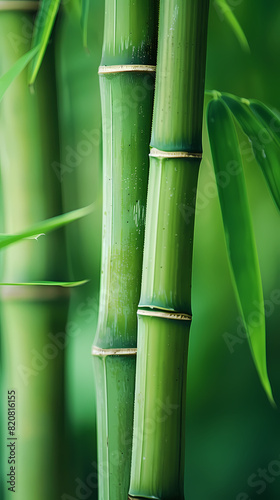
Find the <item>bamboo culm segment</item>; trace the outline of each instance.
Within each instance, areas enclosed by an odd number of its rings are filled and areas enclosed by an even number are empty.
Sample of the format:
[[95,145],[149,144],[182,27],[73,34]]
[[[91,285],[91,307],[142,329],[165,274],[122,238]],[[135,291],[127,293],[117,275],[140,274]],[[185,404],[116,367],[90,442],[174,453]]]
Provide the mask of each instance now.
[[[147,311],[147,315],[138,315],[138,338],[132,461],[129,497],[163,500],[184,500],[184,474],[186,371],[190,322],[153,316],[154,311],[170,311],[191,317],[191,278],[195,205],[197,182],[202,150],[202,121],[209,0],[163,0],[160,4],[160,11],[157,70],[152,132],[149,179],[140,308]],[[162,409],[165,404],[170,405],[164,414]]]
[[[190,322],[171,320],[161,318],[138,316],[138,349],[135,402],[136,408],[134,421],[133,450],[130,495],[138,497],[151,498],[183,500],[184,456],[185,412],[187,355]],[[140,460],[135,454],[140,453]]]
[[121,348],[136,347],[136,314],[140,293],[140,282],[141,276],[148,175],[149,127],[151,120],[154,79],[154,75],[135,73],[100,75],[101,96],[103,119],[104,176],[103,191],[103,220],[102,265],[99,318],[98,329],[94,344],[103,348]]
[[186,1],[171,0],[160,3],[159,37],[157,65],[157,72],[151,145],[161,150],[173,151],[202,152],[202,123],[203,103],[205,71],[204,63],[206,55],[207,27],[209,0]]
[[[68,299],[46,300],[25,296],[23,288],[18,288],[22,295],[17,298],[7,295],[1,304],[1,316],[2,324],[1,337],[4,355],[5,377],[5,390],[15,389],[17,396],[17,434],[19,438],[17,452],[16,492],[11,494],[5,486],[5,499],[36,500],[48,500],[60,497],[63,490],[60,471],[63,430],[63,412],[64,334]],[[0,105],[0,157],[4,212],[4,230],[8,233],[17,233],[40,221],[59,214],[61,210],[60,187],[50,162],[58,156],[56,101],[53,77],[49,81],[49,75],[54,73],[51,46],[37,81],[35,94],[31,95],[27,82],[27,70],[23,71],[7,91]],[[1,281],[8,282],[48,281],[53,279],[66,281],[65,256],[62,235],[59,231],[37,241],[25,240],[4,251],[5,266]],[[22,35],[23,22],[33,23],[33,15],[20,12],[0,12],[0,75],[8,70],[28,49],[28,44],[14,44]]]
[[157,1],[145,0],[140,3],[133,0],[106,0],[103,52],[99,74],[101,95],[103,139],[103,225],[101,287],[98,325],[94,343],[94,364],[97,398],[98,456],[99,465],[106,468],[106,474],[99,473],[99,500],[124,500],[128,494],[130,472],[136,354],[104,356],[99,350],[135,349],[137,334],[137,309],[140,295],[148,173],[148,160],[154,86],[154,68],[156,61]]
[[148,191],[147,212],[153,215],[147,218],[146,225],[146,235],[143,262],[143,269],[141,295],[139,307],[150,307],[183,313],[191,314],[191,278],[194,220],[195,203],[198,174],[200,160],[184,158],[172,159],[161,159],[150,157],[149,189]]

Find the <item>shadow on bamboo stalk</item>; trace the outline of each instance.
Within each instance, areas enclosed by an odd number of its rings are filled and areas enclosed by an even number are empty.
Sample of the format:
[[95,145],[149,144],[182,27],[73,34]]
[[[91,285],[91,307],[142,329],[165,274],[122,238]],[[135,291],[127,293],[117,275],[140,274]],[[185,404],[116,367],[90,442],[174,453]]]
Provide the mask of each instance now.
[[[5,373],[4,398],[9,390],[14,390],[16,399],[16,478],[15,493],[5,486],[5,499],[14,498],[22,500],[47,500],[59,498],[62,492],[61,473],[63,434],[63,341],[68,302],[68,294],[53,287],[3,287],[1,304],[2,316],[2,335]],[[1,104],[0,117],[1,166],[4,207],[5,232],[15,233],[39,221],[61,213],[60,187],[50,166],[58,150],[58,138],[54,81],[54,65],[51,46],[35,86],[35,93],[31,95],[27,83],[27,70],[23,71],[7,92]],[[58,231],[49,236],[42,237],[37,241],[24,241],[5,250],[3,282],[21,282],[43,280],[65,280],[65,251],[62,231]],[[30,46],[31,36],[26,35],[26,26],[32,27],[34,14],[18,11],[8,12],[0,11],[1,74],[5,72]]]

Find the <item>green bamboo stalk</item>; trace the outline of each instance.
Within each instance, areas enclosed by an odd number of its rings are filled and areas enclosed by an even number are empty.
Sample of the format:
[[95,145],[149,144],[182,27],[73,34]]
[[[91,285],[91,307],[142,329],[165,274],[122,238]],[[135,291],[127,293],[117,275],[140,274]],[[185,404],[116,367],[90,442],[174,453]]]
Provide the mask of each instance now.
[[[5,499],[48,500],[60,497],[62,492],[61,475],[63,424],[63,364],[64,334],[68,295],[53,287],[5,287],[2,291],[1,309],[2,315],[2,334],[5,374],[4,399],[8,390],[16,390],[16,481],[15,492],[9,491],[5,482]],[[5,232],[15,233],[39,221],[61,213],[60,187],[51,166],[51,161],[58,156],[58,139],[56,113],[56,99],[54,85],[54,66],[51,46],[35,86],[35,93],[31,95],[27,83],[27,70],[23,71],[7,92],[0,106],[0,156],[3,192]],[[5,251],[3,282],[20,282],[58,279],[65,280],[65,255],[62,232],[58,232],[35,241],[23,241]],[[0,11],[1,75],[29,49],[34,14],[17,11]]]
[[[56,59],[61,151],[60,163],[55,162],[53,166],[58,174],[58,183],[61,179],[63,195],[63,207],[66,212],[78,206],[86,206],[93,202],[95,208],[92,214],[80,223],[78,228],[66,228],[67,250],[72,277],[84,277],[91,280],[88,284],[75,290],[71,300],[69,320],[79,324],[82,333],[68,340],[66,360],[66,427],[68,452],[66,457],[67,469],[67,483],[66,492],[75,497],[76,486],[75,477],[85,478],[96,472],[97,454],[95,394],[88,398],[88,382],[92,377],[92,361],[88,353],[92,340],[92,331],[96,330],[97,325],[101,254],[102,190],[101,154],[102,150],[101,125],[101,109],[98,78],[97,74],[102,46],[104,9],[104,0],[91,2],[88,20],[88,53],[81,44],[81,28],[79,19],[62,11],[56,35]],[[91,488],[93,492],[93,499],[97,498],[97,478]],[[81,359],[85,360],[81,367]]]
[[146,197],[147,192],[149,139],[151,123],[156,51],[157,3],[146,0],[140,3],[130,0],[106,0],[104,38],[100,75],[103,135],[103,234],[101,283],[99,321],[93,349],[97,396],[98,451],[99,465],[99,499],[104,500],[122,500],[127,497],[129,484],[133,413],[137,322],[136,315],[140,292]]
[[[138,313],[138,343],[131,480],[129,494],[131,498],[170,500],[182,500],[184,496],[185,411],[187,355],[189,331],[191,321],[191,280],[195,199],[198,174],[202,153],[202,122],[208,14],[209,0],[161,0],[160,9],[157,73],[150,158],[150,168],[141,296]],[[188,221],[184,216],[188,212]]]

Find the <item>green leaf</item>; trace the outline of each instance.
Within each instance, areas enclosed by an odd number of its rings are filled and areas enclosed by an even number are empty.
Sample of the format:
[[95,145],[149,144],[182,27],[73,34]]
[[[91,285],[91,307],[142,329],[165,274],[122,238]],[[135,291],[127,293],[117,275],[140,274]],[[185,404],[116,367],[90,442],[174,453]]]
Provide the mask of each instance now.
[[250,104],[250,101],[243,99],[241,100],[235,97],[224,94],[222,97],[224,101],[235,117],[243,131],[248,137],[251,143],[254,154],[257,161],[261,168],[273,198],[279,210],[280,210],[280,151],[278,141],[274,140],[273,135],[262,121],[260,121],[252,111]]
[[9,87],[17,77],[24,69],[36,54],[39,49],[38,45],[19,58],[16,62],[0,79],[0,101],[1,101],[5,93]]
[[234,33],[243,49],[247,52],[250,52],[250,48],[245,34],[243,30],[233,12],[231,8],[228,4],[226,0],[215,0],[214,3],[222,16],[223,16],[231,27]]
[[81,218],[93,212],[94,206],[90,204],[90,206],[75,210],[46,220],[38,223],[20,233],[16,234],[0,234],[0,249],[10,245],[16,242],[29,238],[37,238],[40,234],[49,232]]
[[266,127],[269,132],[280,148],[280,120],[278,116],[269,108],[265,105],[259,101],[255,100],[249,100],[249,106],[251,110],[259,122],[265,127]]
[[208,130],[216,178],[223,222],[228,256],[234,289],[239,307],[247,333],[254,362],[263,386],[270,401],[274,405],[274,400],[267,372],[266,355],[265,317],[261,277],[246,188],[242,164],[236,132],[229,110],[221,99],[217,99],[210,102],[208,108]]
[[83,44],[85,48],[87,48],[88,34],[88,24],[89,4],[89,0],[82,0],[82,1],[81,22],[83,35]]
[[83,281],[69,282],[65,282],[45,281],[23,282],[15,283],[6,283],[0,282],[0,286],[47,286],[68,287],[75,287],[80,286],[88,282],[88,280],[81,280]]
[[40,4],[40,8],[35,20],[34,32],[33,33],[32,46],[35,46],[39,45],[39,50],[36,56],[33,60],[30,65],[29,72],[29,84],[31,85],[34,83],[41,65],[52,30],[60,4],[60,0],[42,0]]

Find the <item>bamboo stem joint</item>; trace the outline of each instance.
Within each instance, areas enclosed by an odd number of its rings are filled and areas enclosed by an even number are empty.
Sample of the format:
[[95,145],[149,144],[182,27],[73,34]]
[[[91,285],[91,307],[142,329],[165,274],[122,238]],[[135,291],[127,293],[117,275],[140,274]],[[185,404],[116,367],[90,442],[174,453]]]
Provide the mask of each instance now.
[[150,310],[138,309],[137,314],[140,315],[152,317],[158,317],[166,319],[172,319],[177,320],[190,321],[192,320],[192,316],[188,314],[184,313],[180,313],[171,311],[155,310]]
[[200,152],[189,152],[181,151],[183,152],[177,151],[170,152],[166,151],[162,151],[152,147],[149,155],[150,157],[161,158],[188,158],[201,159],[202,157],[202,153]]
[[104,74],[118,73],[127,72],[141,72],[154,73],[156,70],[156,66],[150,65],[115,65],[111,66],[100,66],[98,72],[99,75]]
[[137,351],[137,348],[120,348],[104,349],[93,345],[92,350],[92,355],[95,356],[101,357],[114,356],[121,356],[136,355]]

